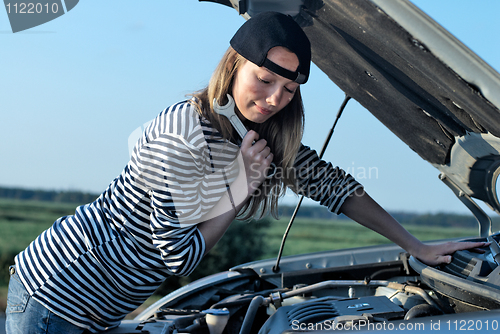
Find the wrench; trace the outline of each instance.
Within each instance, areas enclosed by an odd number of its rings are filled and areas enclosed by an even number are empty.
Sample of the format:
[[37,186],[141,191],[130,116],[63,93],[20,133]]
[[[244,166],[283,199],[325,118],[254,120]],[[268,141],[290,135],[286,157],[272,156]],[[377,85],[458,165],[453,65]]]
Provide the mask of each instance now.
[[218,114],[225,116],[230,122],[237,132],[243,141],[244,136],[246,135],[248,131],[242,122],[236,114],[234,110],[235,106],[235,102],[231,95],[227,94],[228,103],[222,106],[220,106],[215,98],[213,102],[214,106],[214,111]]
[[[228,103],[222,106],[219,105],[217,99],[214,98],[213,103],[214,107],[214,111],[218,114],[225,116],[230,122],[240,136],[242,140],[248,131],[242,122],[236,114],[234,110],[235,106],[235,102],[231,95],[227,94]],[[276,172],[276,166],[273,161],[271,164],[271,169],[267,177],[268,178],[272,177]]]

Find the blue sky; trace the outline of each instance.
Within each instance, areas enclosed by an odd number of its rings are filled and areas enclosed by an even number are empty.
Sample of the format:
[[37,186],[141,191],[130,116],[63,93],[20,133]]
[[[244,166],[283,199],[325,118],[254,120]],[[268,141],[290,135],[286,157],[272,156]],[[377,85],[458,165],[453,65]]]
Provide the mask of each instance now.
[[[187,0],[114,1],[84,0],[68,13],[46,24],[15,34],[11,32],[6,12],[0,8],[0,186],[63,190],[81,190],[100,194],[128,162],[128,137],[134,129],[153,118],[164,108],[205,85],[234,32],[244,21],[234,10],[217,4]],[[349,171],[363,183],[368,192],[387,210],[422,212],[448,212],[467,213],[466,209],[438,179],[438,171],[420,158],[356,102],[351,101],[339,123],[324,158]],[[415,4],[440,23],[496,69],[500,69],[499,21],[496,16],[500,11],[500,0],[414,0]],[[310,80],[302,89],[306,112],[306,131],[303,143],[320,150],[343,98],[343,93],[313,65]],[[288,204],[296,202],[295,195],[286,198]]]

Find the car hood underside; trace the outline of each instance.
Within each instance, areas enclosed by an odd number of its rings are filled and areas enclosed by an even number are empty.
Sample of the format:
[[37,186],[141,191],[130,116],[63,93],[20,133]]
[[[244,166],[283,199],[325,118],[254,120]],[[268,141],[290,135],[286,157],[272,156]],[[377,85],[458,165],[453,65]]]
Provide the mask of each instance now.
[[261,11],[274,10],[292,15],[303,28],[311,41],[313,62],[340,88],[349,96],[355,99],[422,158],[440,170],[445,177],[461,192],[489,203],[497,202],[495,210],[500,213],[500,203],[484,194],[485,183],[482,177],[477,177],[470,172],[479,165],[481,170],[500,166],[500,75],[480,58],[442,27],[407,0],[293,0],[287,1],[265,0],[205,0],[233,7],[247,19]]

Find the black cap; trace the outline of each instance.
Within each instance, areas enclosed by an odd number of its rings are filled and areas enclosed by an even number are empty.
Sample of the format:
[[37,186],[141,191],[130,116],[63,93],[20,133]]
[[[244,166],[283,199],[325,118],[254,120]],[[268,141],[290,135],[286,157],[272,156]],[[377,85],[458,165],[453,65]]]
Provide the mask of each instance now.
[[[235,34],[230,42],[233,49],[245,58],[258,66],[263,66],[277,74],[301,84],[307,82],[310,70],[311,54],[311,48],[309,40],[299,25],[295,22],[291,16],[275,12],[263,12],[253,17],[244,23]],[[277,46],[285,47],[298,56],[299,66],[295,72],[286,69],[274,63],[266,57],[270,49]]]

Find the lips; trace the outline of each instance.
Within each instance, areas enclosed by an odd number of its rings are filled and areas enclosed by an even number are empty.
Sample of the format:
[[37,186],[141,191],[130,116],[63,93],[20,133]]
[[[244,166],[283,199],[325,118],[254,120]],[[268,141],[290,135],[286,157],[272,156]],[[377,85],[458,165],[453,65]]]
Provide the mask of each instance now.
[[272,114],[272,111],[268,109],[264,108],[261,107],[256,104],[255,105],[258,111],[262,114],[267,116],[268,115]]

